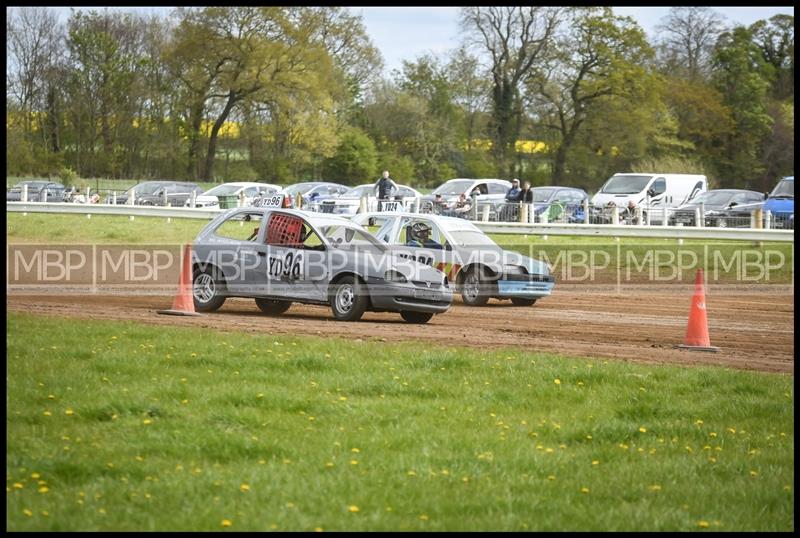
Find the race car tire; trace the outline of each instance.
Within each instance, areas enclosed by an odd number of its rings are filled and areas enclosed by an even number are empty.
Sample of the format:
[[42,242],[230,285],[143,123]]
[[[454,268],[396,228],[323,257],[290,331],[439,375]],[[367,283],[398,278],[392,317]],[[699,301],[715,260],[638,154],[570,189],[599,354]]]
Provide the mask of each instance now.
[[434,314],[430,313],[410,311],[401,311],[400,314],[403,319],[408,323],[423,324],[428,322],[432,318]]
[[271,315],[278,315],[283,313],[289,309],[292,303],[290,301],[276,300],[260,298],[256,298],[255,302],[258,307],[264,314]]
[[472,306],[484,306],[488,301],[490,295],[485,288],[488,286],[487,279],[483,278],[481,269],[477,267],[470,270],[464,277],[461,286],[461,293],[463,302],[467,305]]
[[517,298],[511,298],[511,301],[514,306],[531,306],[535,303],[537,299]]
[[368,306],[369,300],[365,287],[357,277],[346,275],[330,286],[329,293],[329,298],[332,311],[335,318],[342,321],[358,321],[362,316]]
[[202,269],[198,267],[194,269],[192,283],[192,293],[195,310],[199,312],[212,312],[217,310],[222,306],[226,299],[225,292],[226,288],[224,279],[216,268],[207,266]]

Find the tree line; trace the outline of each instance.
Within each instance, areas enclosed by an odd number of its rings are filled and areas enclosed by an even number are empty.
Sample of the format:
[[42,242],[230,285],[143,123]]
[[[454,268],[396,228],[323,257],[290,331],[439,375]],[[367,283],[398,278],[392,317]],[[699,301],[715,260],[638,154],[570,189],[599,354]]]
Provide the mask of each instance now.
[[651,42],[633,18],[617,16],[610,7],[468,7],[460,11],[461,44],[448,54],[419,56],[384,78],[382,57],[370,39],[361,18],[343,7],[178,7],[164,18],[105,10],[73,11],[63,24],[52,9],[29,7],[7,9],[7,175],[65,176],[214,181],[259,180],[280,184],[320,178],[354,185],[375,179],[386,168],[400,182],[430,187],[452,177],[516,177],[534,184],[572,185],[594,190],[615,171],[705,172],[713,186],[767,191],[779,176],[793,173],[794,19],[784,14],[746,26],[730,26],[712,7],[672,7]]

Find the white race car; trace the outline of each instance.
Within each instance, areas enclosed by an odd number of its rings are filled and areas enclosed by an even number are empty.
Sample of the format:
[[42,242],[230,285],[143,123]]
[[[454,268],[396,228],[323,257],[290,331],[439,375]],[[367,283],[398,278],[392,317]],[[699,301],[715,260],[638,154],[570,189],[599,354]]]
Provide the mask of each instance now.
[[531,306],[539,299],[550,295],[556,282],[547,263],[510,251],[504,250],[472,223],[464,219],[427,214],[405,213],[372,213],[360,214],[353,217],[353,221],[370,229],[378,239],[390,245],[397,254],[432,266],[444,272],[467,305],[485,305],[489,298],[510,299],[516,306]]

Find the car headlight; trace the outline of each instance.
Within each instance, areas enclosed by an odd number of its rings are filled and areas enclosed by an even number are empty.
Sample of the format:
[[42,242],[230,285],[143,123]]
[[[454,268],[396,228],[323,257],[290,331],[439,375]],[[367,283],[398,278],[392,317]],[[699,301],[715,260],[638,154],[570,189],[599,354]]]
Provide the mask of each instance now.
[[406,277],[398,271],[394,270],[387,270],[384,274],[384,279],[389,282],[402,283],[406,283],[407,281]]

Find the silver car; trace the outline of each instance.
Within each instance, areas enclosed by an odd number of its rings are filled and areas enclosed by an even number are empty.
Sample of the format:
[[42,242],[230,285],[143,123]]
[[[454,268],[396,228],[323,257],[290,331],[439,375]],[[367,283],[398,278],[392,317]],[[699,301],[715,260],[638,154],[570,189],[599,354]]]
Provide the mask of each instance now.
[[195,308],[200,312],[219,310],[227,297],[252,297],[264,313],[275,315],[285,312],[293,302],[329,305],[336,320],[357,321],[366,310],[399,312],[404,320],[411,323],[427,323],[434,314],[446,312],[452,301],[452,293],[446,275],[432,267],[395,255],[363,227],[343,218],[290,209],[251,208],[232,209],[215,218],[196,237],[193,247],[193,292]]
[[369,227],[378,239],[389,245],[396,254],[428,264],[446,273],[456,291],[460,291],[464,303],[473,306],[485,305],[489,298],[510,299],[515,306],[531,306],[539,299],[550,295],[556,282],[547,263],[502,248],[471,222],[458,218],[426,214],[404,213],[363,213],[352,217],[353,222]]

